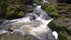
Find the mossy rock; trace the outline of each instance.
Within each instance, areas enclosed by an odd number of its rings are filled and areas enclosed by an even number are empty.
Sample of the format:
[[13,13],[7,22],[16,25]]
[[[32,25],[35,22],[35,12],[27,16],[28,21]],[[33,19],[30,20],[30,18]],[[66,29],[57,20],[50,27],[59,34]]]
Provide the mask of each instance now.
[[13,34],[8,33],[0,35],[0,40],[39,40],[39,39],[33,36],[28,34],[24,35],[24,36],[19,33],[16,32]]

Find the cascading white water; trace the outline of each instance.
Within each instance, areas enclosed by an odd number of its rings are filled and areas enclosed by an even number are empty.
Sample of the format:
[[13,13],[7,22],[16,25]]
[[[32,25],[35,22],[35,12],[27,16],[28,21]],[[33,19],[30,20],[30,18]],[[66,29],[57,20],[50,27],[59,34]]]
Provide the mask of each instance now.
[[49,2],[45,0],[42,0],[43,3],[48,3],[49,5]]
[[41,9],[41,6],[37,5],[39,6],[37,6],[34,8],[32,13],[30,13],[26,14],[26,16],[22,18],[18,19],[10,20],[6,20],[0,27],[1,28],[3,29],[0,31],[0,35],[1,34],[9,32],[4,29],[7,29],[11,27],[15,26],[14,33],[16,31],[21,33],[22,35],[29,34],[34,36],[41,40],[59,40],[57,38],[55,39],[53,34],[55,33],[52,34],[52,30],[48,27],[48,25],[53,19],[49,17],[45,11]]

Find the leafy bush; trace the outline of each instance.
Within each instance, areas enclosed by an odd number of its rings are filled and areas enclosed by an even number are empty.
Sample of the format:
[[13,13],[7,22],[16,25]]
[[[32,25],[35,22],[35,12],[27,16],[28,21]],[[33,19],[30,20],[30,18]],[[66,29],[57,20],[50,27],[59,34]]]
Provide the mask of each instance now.
[[59,17],[59,14],[55,6],[57,5],[53,4],[55,5],[43,4],[42,7],[46,12],[51,12],[48,14],[52,17]]
[[33,10],[31,9],[26,9],[27,5],[31,5],[33,2],[33,0],[1,0],[0,3],[0,13],[2,14],[0,14],[3,18],[10,19],[18,18],[22,17],[27,13],[25,12],[29,12]]
[[[24,12],[25,8],[22,7],[24,6],[18,5],[14,6],[16,5],[9,5],[6,10],[6,16],[4,17],[8,18],[12,18],[10,17],[14,18],[18,17],[16,18],[24,16],[25,12],[24,14],[25,10]],[[21,14],[23,15],[20,15]]]

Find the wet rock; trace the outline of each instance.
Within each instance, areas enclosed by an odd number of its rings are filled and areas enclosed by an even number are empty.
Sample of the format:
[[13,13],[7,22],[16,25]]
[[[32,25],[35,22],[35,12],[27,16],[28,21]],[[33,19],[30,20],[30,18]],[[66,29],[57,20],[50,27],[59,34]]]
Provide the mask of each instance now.
[[0,40],[39,40],[39,39],[31,35],[27,34],[24,36],[23,37],[20,33],[16,32],[12,34],[8,33],[7,33],[0,35]]

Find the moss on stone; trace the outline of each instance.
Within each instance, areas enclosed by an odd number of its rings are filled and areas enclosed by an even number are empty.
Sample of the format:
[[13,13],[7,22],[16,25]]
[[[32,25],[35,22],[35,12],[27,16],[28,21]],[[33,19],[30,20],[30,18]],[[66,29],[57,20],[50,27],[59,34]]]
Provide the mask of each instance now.
[[23,36],[23,35],[17,32],[16,32],[12,34],[11,33],[7,33],[0,35],[0,40],[39,40],[39,39],[31,35],[27,34]]

